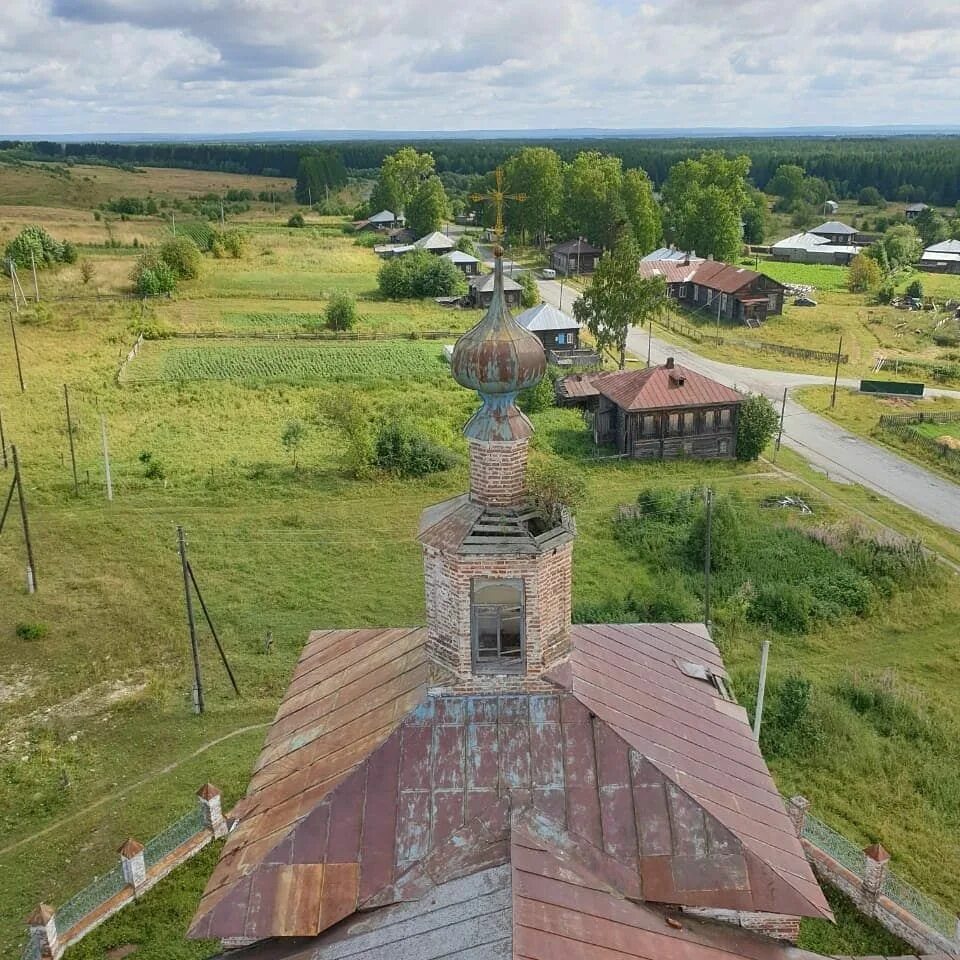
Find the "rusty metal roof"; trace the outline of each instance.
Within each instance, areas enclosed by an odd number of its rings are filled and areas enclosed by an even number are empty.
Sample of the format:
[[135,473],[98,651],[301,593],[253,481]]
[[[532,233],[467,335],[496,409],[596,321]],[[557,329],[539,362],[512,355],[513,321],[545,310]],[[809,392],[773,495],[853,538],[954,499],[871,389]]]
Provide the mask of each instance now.
[[640,261],[638,273],[645,278],[662,277],[666,283],[685,283],[690,282],[702,260],[691,262],[660,260],[658,261]]
[[723,699],[714,686],[683,673],[679,661],[698,662],[720,677],[725,676],[720,655],[699,626],[638,625],[573,627],[573,655],[547,676],[567,693],[427,696],[422,631],[334,631],[315,636],[306,649],[269,735],[234,832],[200,904],[190,936],[263,938],[316,935],[353,913],[424,896],[437,884],[508,861],[512,816],[520,811],[547,824],[550,834],[569,834],[580,859],[623,896],[686,905],[830,916],[740,707]]
[[670,366],[663,365],[646,369],[612,372],[600,377],[592,378],[591,383],[598,392],[626,411],[630,412],[740,403],[743,399],[742,395],[718,382],[679,365]]
[[610,376],[614,376],[620,371],[601,371],[603,372],[575,374],[562,378],[557,381],[562,394],[569,399],[581,399],[599,396],[599,390],[596,384],[599,379]]

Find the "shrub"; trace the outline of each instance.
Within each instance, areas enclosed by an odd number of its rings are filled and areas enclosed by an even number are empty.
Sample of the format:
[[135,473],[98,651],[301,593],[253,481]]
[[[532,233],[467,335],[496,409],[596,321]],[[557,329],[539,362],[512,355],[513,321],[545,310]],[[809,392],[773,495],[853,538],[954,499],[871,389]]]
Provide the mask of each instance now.
[[813,596],[808,586],[779,582],[760,585],[750,603],[747,613],[748,619],[755,623],[765,624],[785,633],[804,633],[811,625],[815,605]]
[[866,292],[879,286],[882,279],[882,274],[880,266],[876,260],[864,254],[858,254],[852,258],[847,270],[847,287],[852,292]]
[[520,392],[517,399],[518,406],[526,413],[538,413],[553,407],[556,402],[556,393],[554,380],[548,371],[536,385]]
[[304,228],[306,225],[305,219],[302,213],[296,212],[287,220],[287,226],[291,228]]
[[375,463],[380,469],[399,477],[418,477],[449,469],[458,461],[455,455],[450,451],[436,444],[409,422],[393,420],[381,423],[377,432],[375,447]]
[[48,634],[48,629],[45,624],[38,622],[20,622],[16,624],[15,633],[18,640],[25,641],[35,641],[43,638]]
[[357,319],[356,305],[353,297],[347,292],[339,291],[332,294],[324,312],[325,323],[328,328],[334,330],[350,330],[355,326]]
[[142,451],[138,458],[145,466],[144,476],[149,479],[154,479],[163,480],[165,477],[165,470],[161,462],[153,457],[152,452],[148,451]]
[[876,298],[878,303],[884,305],[891,303],[895,295],[895,288],[893,283],[888,281],[882,284],[877,291]]
[[736,458],[741,461],[757,460],[776,432],[779,424],[779,416],[773,405],[765,396],[757,394],[749,396],[741,405],[738,420],[738,428],[736,444]]
[[821,731],[811,709],[812,685],[810,681],[798,675],[790,675],[780,681],[767,682],[766,703],[761,725],[761,746],[765,755],[783,757],[805,753],[819,741]]
[[378,285],[382,294],[389,299],[404,299],[463,295],[468,287],[462,273],[450,261],[423,251],[417,251],[389,259],[378,271]]
[[85,259],[80,262],[80,274],[81,280],[84,285],[88,284],[95,274],[95,268],[93,263],[89,259]]
[[529,465],[527,476],[527,489],[534,502],[549,522],[557,525],[561,521],[563,508],[574,510],[586,497],[586,481],[583,475],[566,461],[556,457],[538,458]]
[[918,278],[916,278],[907,285],[905,293],[907,297],[921,299],[923,296],[923,286],[922,281]]
[[142,297],[166,295],[175,292],[177,279],[173,271],[167,263],[153,254],[149,253],[140,256],[132,274],[132,278],[135,290]]
[[200,250],[195,242],[189,237],[176,237],[166,241],[159,249],[159,260],[168,266],[177,280],[193,279],[199,276],[202,259]]
[[237,229],[230,229],[223,232],[219,239],[224,249],[232,258],[237,259],[242,258],[245,252],[247,244],[247,236],[241,231]]
[[283,446],[291,456],[294,469],[296,470],[298,465],[297,460],[298,451],[306,434],[306,429],[304,424],[298,419],[290,420],[285,426],[281,434],[281,442]]
[[521,294],[521,306],[528,309],[538,305],[541,301],[540,291],[535,279],[529,271],[525,271],[519,275],[517,279],[522,289]]
[[[715,571],[724,571],[735,569],[741,565],[741,559],[744,548],[744,534],[737,508],[728,496],[715,497],[712,513],[711,548],[711,569]],[[692,564],[703,566],[706,547],[707,513],[705,503],[699,510],[691,526],[687,542],[688,554]]]
[[5,259],[12,259],[18,267],[29,268],[32,262],[40,269],[64,260],[64,244],[57,241],[45,230],[38,226],[28,226],[9,242],[5,250]]
[[62,248],[61,259],[63,263],[71,264],[75,263],[79,257],[75,246],[70,241],[63,241]]
[[472,237],[464,232],[459,238],[456,245],[456,249],[471,256],[477,256],[477,252],[475,243]]

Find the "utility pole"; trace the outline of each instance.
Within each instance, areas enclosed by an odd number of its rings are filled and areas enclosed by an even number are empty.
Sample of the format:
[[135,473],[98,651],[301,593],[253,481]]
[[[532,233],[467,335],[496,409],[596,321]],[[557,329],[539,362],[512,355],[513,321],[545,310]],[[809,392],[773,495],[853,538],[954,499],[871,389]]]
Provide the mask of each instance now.
[[704,593],[704,624],[709,630],[711,609],[711,553],[713,492],[711,488],[706,488],[706,517],[704,563],[705,588]]
[[220,202],[220,210],[221,228],[224,229],[225,227],[225,220],[223,199],[221,197]]
[[36,591],[37,587],[36,569],[30,535],[27,508],[16,445],[11,445],[11,450],[14,469],[14,479],[17,489],[27,556],[27,584],[28,592],[32,594]]
[[21,392],[25,392],[25,386],[23,376],[20,356],[18,346],[15,323],[12,316],[10,319],[10,326],[13,342],[18,375]]
[[716,327],[716,345],[720,346],[720,324],[721,314],[722,296],[718,293],[717,297],[718,307],[717,305]]
[[651,367],[652,345],[652,328],[653,322],[651,318],[648,322],[648,343],[647,360],[646,365],[648,369]]
[[220,656],[235,693],[239,695],[239,689],[216,630],[206,606],[196,578],[192,569],[192,565],[188,561],[187,568],[191,582],[195,590],[204,615],[212,634]]
[[760,672],[758,684],[758,688],[753,730],[753,736],[755,740],[759,740],[762,717],[770,642],[765,640],[762,645]]
[[560,283],[560,289],[559,304],[558,309],[562,311],[563,297],[563,290],[564,284],[565,274],[561,274]]
[[68,392],[67,384],[64,384],[63,388],[67,426],[67,430],[75,490],[75,495],[79,497],[79,488],[73,437],[73,430],[70,412]]
[[101,413],[100,420],[102,447],[104,459],[106,487],[106,493],[108,501],[112,501],[113,497],[113,491],[109,452],[106,421],[105,417]]
[[842,334],[839,340],[838,350],[837,353],[835,371],[835,375],[831,400],[830,406],[832,410],[835,407],[840,364],[842,348]]
[[35,293],[35,301],[39,304],[40,299],[35,259],[33,251],[31,251],[31,265],[34,285]]
[[4,469],[8,469],[8,464],[7,455],[4,432],[3,423],[2,411],[0,411],[0,457],[2,457],[2,464]]
[[308,183],[308,205],[311,209],[313,205],[312,202],[312,188]]
[[185,538],[182,526],[177,525],[178,547],[181,563],[185,594],[186,609],[189,627],[195,684],[193,690],[193,700],[195,713],[204,714],[204,701],[198,645],[190,585],[190,577]]
[[787,398],[787,387],[784,388],[778,436],[775,447],[773,459],[775,463],[777,453],[781,446],[785,415],[785,409]]
[[174,237],[176,236],[176,228],[175,211],[171,209],[172,232]]

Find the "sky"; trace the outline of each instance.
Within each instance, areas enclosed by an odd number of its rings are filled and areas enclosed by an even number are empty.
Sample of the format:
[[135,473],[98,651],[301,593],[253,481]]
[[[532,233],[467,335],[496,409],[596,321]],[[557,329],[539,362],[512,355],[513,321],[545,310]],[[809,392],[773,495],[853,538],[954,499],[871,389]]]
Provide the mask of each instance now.
[[626,0],[515,0],[508,3],[454,3],[449,0],[3,0],[0,21],[0,136],[148,132],[187,133],[322,129],[402,130],[848,126],[921,124],[960,125],[960,24],[954,0]]

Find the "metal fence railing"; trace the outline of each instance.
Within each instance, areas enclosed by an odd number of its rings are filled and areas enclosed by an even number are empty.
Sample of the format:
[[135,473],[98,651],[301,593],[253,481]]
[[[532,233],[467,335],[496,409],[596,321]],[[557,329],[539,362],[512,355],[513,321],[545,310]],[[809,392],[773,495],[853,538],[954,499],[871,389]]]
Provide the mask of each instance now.
[[178,847],[204,830],[204,824],[202,815],[198,809],[194,809],[169,826],[146,843],[144,847],[144,861],[147,871],[153,866]]
[[808,812],[805,817],[802,837],[807,840],[814,846],[826,853],[843,866],[862,879],[866,876],[866,858],[863,850]]
[[881,894],[896,903],[912,915],[951,940],[955,938],[957,931],[957,918],[940,905],[894,873],[889,871],[884,878]]
[[105,874],[99,877],[64,904],[56,913],[56,923],[59,934],[64,934],[98,907],[125,888],[126,884],[119,864]]

